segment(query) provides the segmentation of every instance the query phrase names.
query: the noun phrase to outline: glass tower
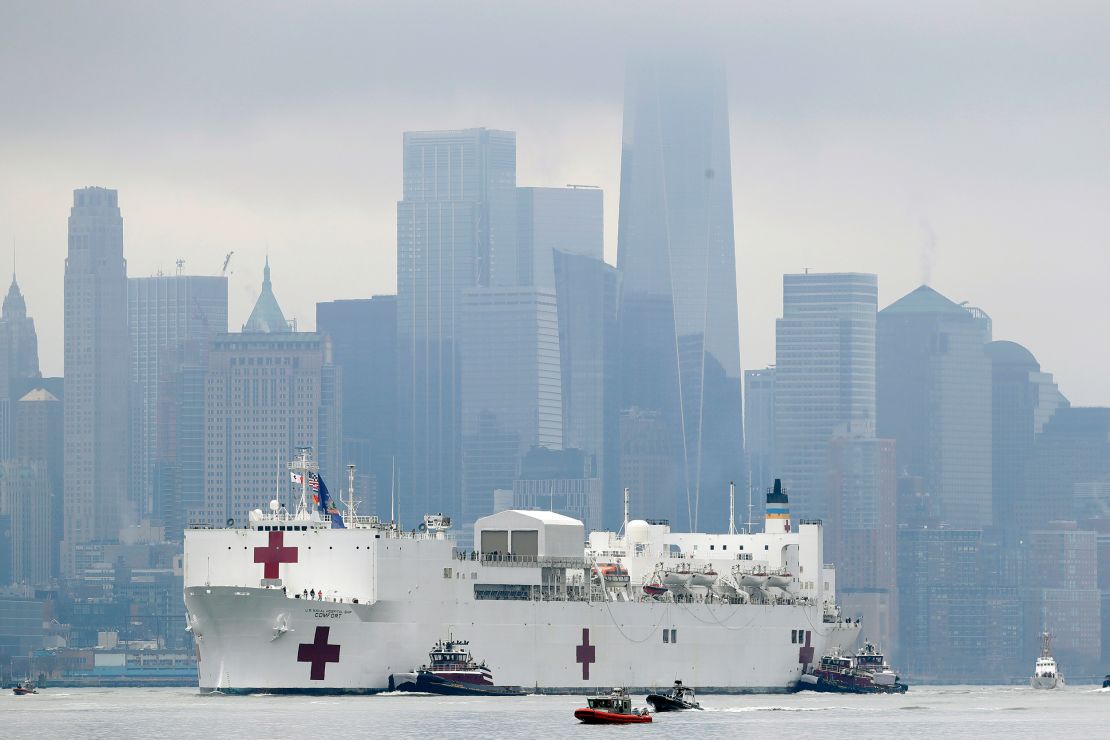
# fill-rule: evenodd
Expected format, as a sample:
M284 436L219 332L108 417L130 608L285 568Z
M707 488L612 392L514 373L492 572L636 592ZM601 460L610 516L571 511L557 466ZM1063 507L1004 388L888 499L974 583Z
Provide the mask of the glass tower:
M783 317L776 321L776 358L774 407L776 472L790 492L792 502L801 518L818 518L830 515L831 507L824 490L826 451L834 431L843 423L875 421L877 277L869 273L808 273L783 275Z
M404 134L403 199L398 202L397 314L398 392L397 484L403 522L414 523L427 512L461 513L461 429L460 362L457 346L463 291L479 286L515 283L518 274L516 240L515 133L483 129L408 133Z
M618 234L618 266L622 273L621 316L622 408L659 412L667 430L670 461L663 486L674 497L648 516L675 518L678 529L702 527L710 530L727 528L728 481L742 479L743 464L739 346L727 100L723 69L705 61L669 59L635 63L629 66L626 89Z

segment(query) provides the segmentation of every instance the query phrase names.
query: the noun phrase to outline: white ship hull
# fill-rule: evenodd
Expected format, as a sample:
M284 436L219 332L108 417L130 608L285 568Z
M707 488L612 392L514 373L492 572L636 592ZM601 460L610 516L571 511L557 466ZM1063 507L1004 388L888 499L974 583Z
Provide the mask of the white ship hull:
M450 632L469 641L472 654L487 663L498 685L518 685L535 691L557 693L593 692L601 687L624 686L639 691L669 685L678 678L704 692L791 692L806 665L835 645L846 648L858 637L858 625L824 623L816 606L522 601L379 602L372 605L308 601L290 598L277 589L229 587L187 588L186 601L198 647L200 688L227 692L370 693L387 690L389 674L408 672L426 661L428 647ZM323 664L322 678L312 679L315 644L332 648ZM793 624L810 632L810 648L791 642ZM662 642L663 629L672 630L677 642ZM324 627L326 640L318 640L318 627Z
M326 517L253 512L245 528L185 532L185 603L198 654L200 688L230 692L370 693L388 690L390 674L411 673L425 663L431 646L448 637L468 642L472 657L490 668L495 684L543 692L591 692L616 685L638 690L674 685L675 680L711 692L791 692L804 671L833 649L851 650L861 626L841 620L832 601L834 573L823 563L819 522L749 535L671 534L666 524L628 523L628 535L593 532L587 547L581 522L549 512L508 511L481 519L474 525L479 551L458 549L435 517L428 517L426 533L404 532L373 519L347 518L348 528L332 528ZM774 596L761 589L745 592L686 581L663 593L646 593L661 571L728 572L737 563L784 573L785 585ZM602 572L616 572L620 563L622 579L605 578Z

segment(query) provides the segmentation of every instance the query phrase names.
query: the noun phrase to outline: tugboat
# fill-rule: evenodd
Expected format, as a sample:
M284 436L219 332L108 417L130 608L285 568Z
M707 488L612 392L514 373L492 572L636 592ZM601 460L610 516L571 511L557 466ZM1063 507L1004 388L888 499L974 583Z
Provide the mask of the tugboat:
M1046 631L1042 633L1042 652L1036 661L1034 673L1030 680L1032 688L1040 689L1052 689L1064 686L1064 680L1055 660L1051 653L1051 634Z
M587 698L588 707L576 709L573 715L584 724L623 724L646 723L652 722L652 717L646 708L637 710L631 707L631 701L623 688L614 688L609 695Z
M37 694L38 692L34 684L28 680L24 680L17 683L13 688L13 694L17 696L22 696L32 694Z
M389 690L396 691L462 696L522 696L526 694L519 686L494 686L491 672L484 662L479 663L473 659L467 647L469 641L457 640L449 636L446 640L439 640L429 653L429 663L413 673L390 674L388 681Z
M655 712L660 712L690 710L701 710L700 704L696 701L694 690L683 685L682 680L676 680L674 685L669 692L649 694L646 698L647 703L651 705Z
M838 693L905 693L908 687L888 665L883 654L878 651L873 644L868 642L855 657L841 655L838 650L822 657L817 667L802 675L797 685L798 690Z

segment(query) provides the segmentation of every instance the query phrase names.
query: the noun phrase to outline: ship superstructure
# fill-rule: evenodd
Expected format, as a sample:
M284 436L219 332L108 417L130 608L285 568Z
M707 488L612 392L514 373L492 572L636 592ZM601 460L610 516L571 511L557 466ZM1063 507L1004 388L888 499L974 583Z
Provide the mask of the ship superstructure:
M836 646L848 649L858 637L860 625L841 619L836 608L833 571L822 563L822 527L818 521L791 526L790 515L766 519L766 532L728 535L673 533L664 522L628 521L621 533L592 532L588 544L581 521L545 511L504 511L476 521L472 550L456 546L447 516L427 516L416 531L357 514L352 500L342 516L321 501L310 507L302 487L302 502L291 515L276 501L252 512L245 528L187 530L185 540L185 596L189 627L198 643L200 688L236 692L366 693L387 690L389 675L412 670L425 661L427 647L448 634L467 641L500 682L536 691L589 693L619 684L640 691L682 680L707 692L790 691L815 658Z
M1042 645L1041 652L1036 661L1033 675L1030 680L1032 687L1040 689L1054 689L1064 685L1064 680L1056 661L1051 652L1051 634L1046 630L1042 635Z

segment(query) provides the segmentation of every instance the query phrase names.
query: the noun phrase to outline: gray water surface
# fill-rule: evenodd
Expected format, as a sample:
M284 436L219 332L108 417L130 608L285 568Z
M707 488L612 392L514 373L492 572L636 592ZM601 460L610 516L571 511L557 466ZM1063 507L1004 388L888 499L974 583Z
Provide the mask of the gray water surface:
M194 689L46 689L37 696L16 697L8 690L0 699L0 737L40 740L51 738L284 738L296 737L349 738L408 737L445 738L550 738L603 736L697 738L751 737L763 740L828 740L840 738L1026 738L1110 738L1110 691L1082 685L1049 692L1022 687L945 686L913 688L902 696L865 696L814 694L698 697L707 711L655 715L653 724L623 727L582 726L573 717L574 708L585 705L582 697L459 698L410 695L384 695L360 697L233 696L201 695ZM643 696L634 696L634 705L643 706Z

